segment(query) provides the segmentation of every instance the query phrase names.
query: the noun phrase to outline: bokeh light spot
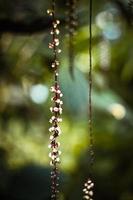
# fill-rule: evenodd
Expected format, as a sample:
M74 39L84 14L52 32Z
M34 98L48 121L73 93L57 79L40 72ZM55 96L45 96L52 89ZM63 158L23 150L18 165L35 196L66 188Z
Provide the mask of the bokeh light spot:
M33 85L30 90L30 96L33 102L38 104L42 104L42 103L46 102L46 101L48 97L49 91L47 86L40 84L36 84L38 85Z
M118 120L120 120L124 118L126 114L126 110L124 106L120 104L116 103L112 104L108 107L110 108L108 109L111 114Z

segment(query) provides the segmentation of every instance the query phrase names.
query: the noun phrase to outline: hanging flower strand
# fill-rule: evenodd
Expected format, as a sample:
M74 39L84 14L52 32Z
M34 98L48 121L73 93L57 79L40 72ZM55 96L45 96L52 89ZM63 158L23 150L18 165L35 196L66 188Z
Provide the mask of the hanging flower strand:
M92 0L90 0L89 7L89 12L90 10L89 17L89 110L88 108L89 114L89 126L90 142L89 154L90 160L90 164L89 162L90 168L90 175L91 177L92 168L94 160L94 156L93 143L93 133L92 116ZM89 200L93 200L93 195L94 183L92 182L90 176L87 181L84 185L83 194L83 199Z
M86 183L84 185L84 189L83 190L84 194L83 199L94 200L92 199L93 195L93 190L94 184L89 178Z
M71 76L74 77L74 57L75 51L74 53L75 49L74 51L75 39L76 29L78 24L77 19L77 15L76 11L77 5L77 0L66 0L67 11L66 14L66 26L68 34L68 39L69 39L68 43L69 47L68 46L69 56L69 68Z
M54 73L54 84L51 88L50 91L52 92L53 96L51 99L51 100L53 103L53 107L50 108L50 110L52 114L52 116L49 122L50 122L52 126L49 129L50 134L51 132L50 138L50 142L49 147L51 150L50 154L49 152L49 157L51 158L50 165L52 166L51 177L51 199L53 200L57 200L58 198L58 190L59 182L58 184L59 177L58 164L60 163L60 159L59 157L61 153L61 152L59 149L60 143L58 142L58 138L61 133L61 128L60 130L59 123L63 120L59 117L62 113L62 106L63 102L62 102L61 98L63 95L60 89L59 83L58 80L58 71L59 65L58 54L62 51L58 48L59 44L59 41L58 36L60 32L58 28L58 26L60 23L60 21L55 18L55 0L52 0L52 9L48 9L47 12L52 18L52 29L50 32L50 33L52 37L52 42L49 43L49 48L53 50L53 61L51 65L52 68Z

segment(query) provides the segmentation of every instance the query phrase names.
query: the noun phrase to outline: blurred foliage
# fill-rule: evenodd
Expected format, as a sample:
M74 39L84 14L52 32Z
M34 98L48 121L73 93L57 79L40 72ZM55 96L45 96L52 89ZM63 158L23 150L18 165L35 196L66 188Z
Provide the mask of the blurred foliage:
M12 26L10 31L2 31L0 38L0 198L4 200L9 199L13 200L50 199L50 174L48 153L49 133L48 133L50 113L49 108L51 104L50 99L49 88L52 84L53 80L52 71L50 65L52 57L51 52L48 48L48 44L50 39L48 26L45 30L31 34L18 34L12 33ZM93 172L95 180L95 199L101 200L105 199L112 200L133 200L133 162L132 158L133 154L133 137L132 133L133 127L133 96L132 92L133 80L133 53L132 37L133 32L127 1L93 1L93 95L93 113L95 160ZM79 24L76 37L75 50L76 51L75 60L74 79L71 79L69 72L68 57L68 41L65 35L66 31L63 22L60 27L61 31L60 37L62 53L60 57L61 62L60 73L60 82L63 93L64 108L63 115L63 122L61 126L63 133L60 138L62 155L61 156L61 187L60 200L82 199L82 189L84 181L87 178L89 169L89 157L88 152L89 144L88 121L88 76L89 62L88 47L89 43L88 14L88 1L84 0L79 2L78 10ZM0 0L0 23L4 19L16 22L30 23L35 19L42 17L46 17L46 11L50 5L50 1L16 0L12 1L6 0ZM57 3L59 19L64 20L65 1L59 0Z

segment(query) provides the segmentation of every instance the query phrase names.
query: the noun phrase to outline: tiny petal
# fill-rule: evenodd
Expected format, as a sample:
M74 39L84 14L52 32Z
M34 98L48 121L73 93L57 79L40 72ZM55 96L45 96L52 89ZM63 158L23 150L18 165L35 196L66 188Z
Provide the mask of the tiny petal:
M55 87L52 86L50 89L51 92L55 92Z
M59 65L59 61L57 60L55 60L55 64L58 66Z
M94 183L90 183L92 184L89 186L94 187Z
M60 108L59 109L59 113L62 114L62 110L64 109Z
M55 32L58 36L60 32L59 29L55 29Z
M51 155L53 154L49 153L49 157L53 156Z
M50 140L53 140L54 138L54 136L52 134L50 137Z
M61 92L60 97L63 97L63 94Z
M57 27L57 23L55 21L53 24L54 29L55 28Z
M60 24L60 21L58 20L55 21L57 22L55 23Z
M57 99L55 102L59 104L60 104L60 99Z
M55 127L51 127L50 129L49 127L49 132L53 132L55 129Z
M53 110L53 111L58 112L59 110L59 108L58 107L54 107Z
M61 53L61 49L58 49L57 52L60 53Z
M58 118L57 120L58 122L62 122L62 118Z
M50 111L53 112L53 107L50 107Z
M59 90L55 91L58 93L56 94L61 94L61 91Z
M60 163L58 162L60 162L60 158L58 158L60 157L56 158L56 162Z
M52 63L51 67L54 68L56 67L55 63Z
M89 191L89 195L92 196L93 196L93 191Z
M53 166L54 165L52 161L50 161L50 166Z
M59 40L60 39L56 38L54 40L55 45L58 46L59 44Z
M53 43L49 43L49 46L48 46L51 50L54 46Z
M50 33L52 36L54 33L52 29Z
M47 15L48 13L51 17L53 14L53 10L49 9L47 11Z

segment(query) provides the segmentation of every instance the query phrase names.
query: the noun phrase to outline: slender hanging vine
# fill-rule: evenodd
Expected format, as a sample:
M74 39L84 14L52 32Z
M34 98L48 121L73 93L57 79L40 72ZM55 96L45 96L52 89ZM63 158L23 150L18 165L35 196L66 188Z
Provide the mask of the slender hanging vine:
M62 106L63 102L62 102L61 98L63 95L60 89L58 78L59 72L58 74L59 65L58 54L62 51L58 48L59 44L59 40L58 36L60 32L58 28L60 21L56 19L55 14L55 0L52 0L52 8L47 10L47 12L52 18L52 29L50 33L52 37L52 42L49 43L49 48L53 50L53 60L51 66L53 70L54 74L54 84L50 89L53 94L53 96L51 99L52 103L53 101L53 105L50 109L50 110L53 115L50 120L50 122L52 125L49 129L50 134L51 132L50 139L50 143L49 147L51 150L49 157L51 158L50 165L52 166L51 177L51 199L53 200L57 200L58 198L58 193L59 181L58 183L59 175L58 164L60 163L60 159L59 157L61 153L59 149L60 144L58 141L58 137L61 133L61 128L60 130L59 123L63 120L59 117L62 113ZM89 150L90 158L90 165L92 168L93 162L94 153L93 148L93 141L92 120L92 0L90 0L90 6L89 27L89 61L89 115L89 123L90 145L90 152ZM73 62L74 50L73 52L74 46L73 39L76 25L77 25L75 13L75 4L78 0L68 0L67 5L69 7L68 18L69 41L69 52L70 70L73 75ZM90 176L84 185L83 194L84 192L83 199L93 200L93 191L94 183L92 182Z
M51 113L53 114L50 120L50 122L52 125L49 129L50 134L51 132L50 139L50 143L49 147L51 150L49 157L51 158L50 165L52 166L51 177L51 199L53 200L57 200L58 198L59 176L58 164L60 163L60 159L59 157L61 153L61 152L59 149L60 144L58 141L58 137L61 133L61 128L60 130L59 123L63 120L59 117L62 113L62 107L61 107L63 103L61 99L61 98L63 95L60 89L58 78L59 72L58 73L59 66L58 53L62 52L61 51L58 47L59 45L59 41L58 36L60 32L58 28L60 21L56 19L55 14L55 0L52 0L52 8L47 10L47 12L52 18L52 29L50 32L50 33L52 37L52 42L49 43L49 48L53 50L53 61L51 65L52 68L54 73L54 84L50 89L53 94L53 96L51 99L52 103L53 101L53 105L50 109Z
M93 133L92 116L92 0L90 0L89 7L89 111L88 109L89 113L89 127L90 143L89 153L90 159L90 164L89 162L90 168L90 175L91 177L91 172L94 160L94 156L93 143ZM94 183L92 182L90 176L87 181L84 185L83 194L84 192L83 197L83 199L93 200L93 193Z
M129 0L128 3L129 10L130 8L132 11L133 7L133 0Z
M133 0L129 0L128 3L128 10L130 14L131 25L133 25Z
M68 47L69 57L68 55L69 59L69 70L72 77L73 79L74 75L74 62L75 48L74 50L75 43L75 39L76 29L78 24L77 19L77 14L76 10L77 6L77 0L66 0L67 11L66 14L67 14L66 19L66 26L68 34L68 40L69 38L68 45L69 45Z

